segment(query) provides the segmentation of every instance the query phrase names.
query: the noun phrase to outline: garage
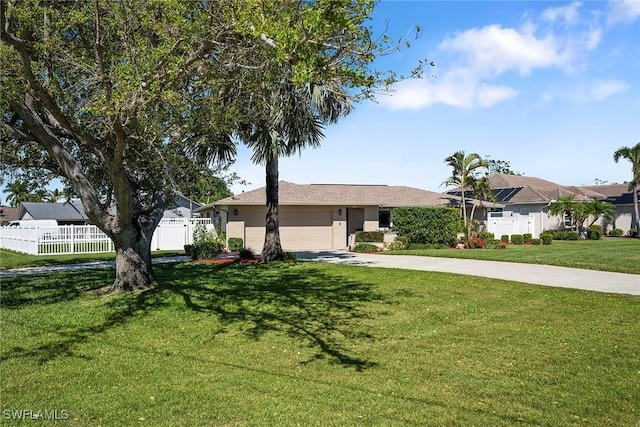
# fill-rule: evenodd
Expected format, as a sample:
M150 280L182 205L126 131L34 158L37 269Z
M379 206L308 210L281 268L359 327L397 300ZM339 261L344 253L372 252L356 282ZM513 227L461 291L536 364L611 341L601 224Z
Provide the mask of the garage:
M333 241L332 210L327 208L323 209L303 208L298 207L294 209L286 207L280 207L280 235L282 247L285 251L304 250L313 250L332 249ZM264 243L265 230L264 223L264 208L245 213L245 245L257 251L261 250Z

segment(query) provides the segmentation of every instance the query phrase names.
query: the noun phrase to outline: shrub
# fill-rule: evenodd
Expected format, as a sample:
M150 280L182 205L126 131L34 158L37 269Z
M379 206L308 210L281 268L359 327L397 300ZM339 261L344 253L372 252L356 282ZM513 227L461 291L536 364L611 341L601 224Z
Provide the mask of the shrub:
M591 240L600 240L603 234L603 230L601 226L599 225L592 225L587 231L587 238Z
M494 233L493 233L486 231L481 231L478 233L478 237L486 241L495 239Z
M507 243L497 239L489 239L485 241L485 248L488 249L506 249L507 247Z
M230 251L235 252L239 252L243 247L243 239L241 238L233 237L228 239L228 247Z
M630 228L629 232L629 236L632 237L638 237L638 229L636 228Z
M522 234L514 234L512 235L511 236L511 243L512 243L516 245L522 245L524 241L524 238Z
M619 237L623 235L623 230L618 228L613 228L615 229L611 230L610 235L615 237Z
M551 245L551 244L553 240L553 234L548 232L547 232L540 234L540 240L541 240L543 245Z
M384 242L384 231L357 231L355 237L355 242Z
M567 239L565 240L574 240L574 241L579 239L579 233L575 231L569 231L567 234Z
M542 244L542 240L539 238L532 238L531 240L531 244L534 245L540 245Z
M239 257L242 259L251 259L255 257L255 256L252 249L251 248L243 247L238 252Z
M366 253L370 253L379 251L379 250L378 246L368 243L358 243L352 250L353 252Z
M502 234L500 241L504 243L508 243L509 241L509 235L505 234L503 236Z
M194 228L193 235L193 242L191 250L191 255L193 259L201 259L214 258L224 247L224 242L219 239L213 230L208 230L205 225L199 224Z
M409 242L413 244L417 243L424 244L443 244L447 246L452 246L456 244L458 230L460 229L461 223L460 215L458 210L454 208L432 208L412 207L394 208L394 229L399 235L407 237Z
M532 240L533 237L531 233L525 233L521 236L523 236L523 243L528 244L529 244L533 241Z
M202 241L193 245L192 250L192 259L207 259L214 258L223 248L222 242L216 241Z
M485 246L485 240L479 237L473 236L467 240L465 247L471 249L483 249Z
M189 244L185 245L184 246L184 250L186 254L186 255L191 256L193 251L193 245Z
M391 244L386 245L386 248L393 251L396 250L403 250L407 248L408 243L408 239L405 237L397 237L394 242L390 243Z

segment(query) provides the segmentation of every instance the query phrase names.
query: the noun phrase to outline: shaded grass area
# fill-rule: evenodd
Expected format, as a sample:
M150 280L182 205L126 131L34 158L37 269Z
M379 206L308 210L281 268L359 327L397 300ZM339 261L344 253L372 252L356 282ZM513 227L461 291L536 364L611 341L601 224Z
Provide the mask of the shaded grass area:
M54 255L43 255L39 256L24 254L3 249L0 249L0 270L29 267L37 267L66 264L70 264L100 261L111 261L115 259L115 252L108 253L86 254ZM159 257L179 255L184 254L184 251L153 251L151 257Z
M67 410L70 419L59 424L117 426L146 424L155 426L278 425L582 425L636 425L640 416L640 301L638 297L542 287L458 275L309 263L285 263L266 265L185 263L155 267L161 285L143 293L106 296L95 291L111 280L113 270L17 277L2 282L2 409Z
M640 239L619 238L615 239L568 241L555 241L550 245L533 246L529 245L510 245L506 250L482 249L470 249L466 250L448 249L411 250L387 252L384 254L403 255L414 255L485 260L539 264L579 268L593 270L640 274Z

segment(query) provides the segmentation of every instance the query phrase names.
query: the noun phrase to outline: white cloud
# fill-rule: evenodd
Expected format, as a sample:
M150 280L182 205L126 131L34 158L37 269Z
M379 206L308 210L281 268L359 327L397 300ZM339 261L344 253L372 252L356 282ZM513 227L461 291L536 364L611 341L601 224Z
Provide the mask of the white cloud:
M628 83L623 81L617 80L610 80L604 81L600 80L602 81L597 81L592 84L589 89L589 95L591 100L601 101L612 96L628 91L632 86Z
M583 4L579 2L573 2L567 6L554 8L549 8L544 10L541 15L542 19L551 22L555 22L561 19L569 23L575 22L578 18L580 6Z
M497 103L516 97L519 92L512 88L500 85L492 85L481 82L469 73L468 69L458 68L442 74L440 79L409 80L398 83L392 95L380 97L379 101L381 105L392 110L405 109L415 110L425 108L435 104L441 104L462 109L483 108L489 107Z
M640 17L640 0L613 0L608 4L610 5L607 20L608 24L625 23L630 23Z
M499 25L492 25L477 29L472 29L458 34L452 38L445 39L439 46L440 50L457 52L462 54L468 65L478 72L488 76L494 76L513 69L523 75L530 73L532 69L552 67L569 68L571 57L570 52L563 52L560 43L551 35L541 38L535 36L533 26L528 26L519 31L512 28L503 28Z

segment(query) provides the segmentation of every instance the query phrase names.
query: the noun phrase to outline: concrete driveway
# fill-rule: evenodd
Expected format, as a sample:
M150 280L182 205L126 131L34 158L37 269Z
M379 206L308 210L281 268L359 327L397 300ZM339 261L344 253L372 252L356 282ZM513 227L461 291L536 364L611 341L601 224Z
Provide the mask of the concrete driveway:
M339 251L306 251L296 253L298 259L303 260L362 266L442 272L470 275L514 281L539 285L612 293L640 295L640 275L596 271L543 265L461 259L398 255L367 254Z

